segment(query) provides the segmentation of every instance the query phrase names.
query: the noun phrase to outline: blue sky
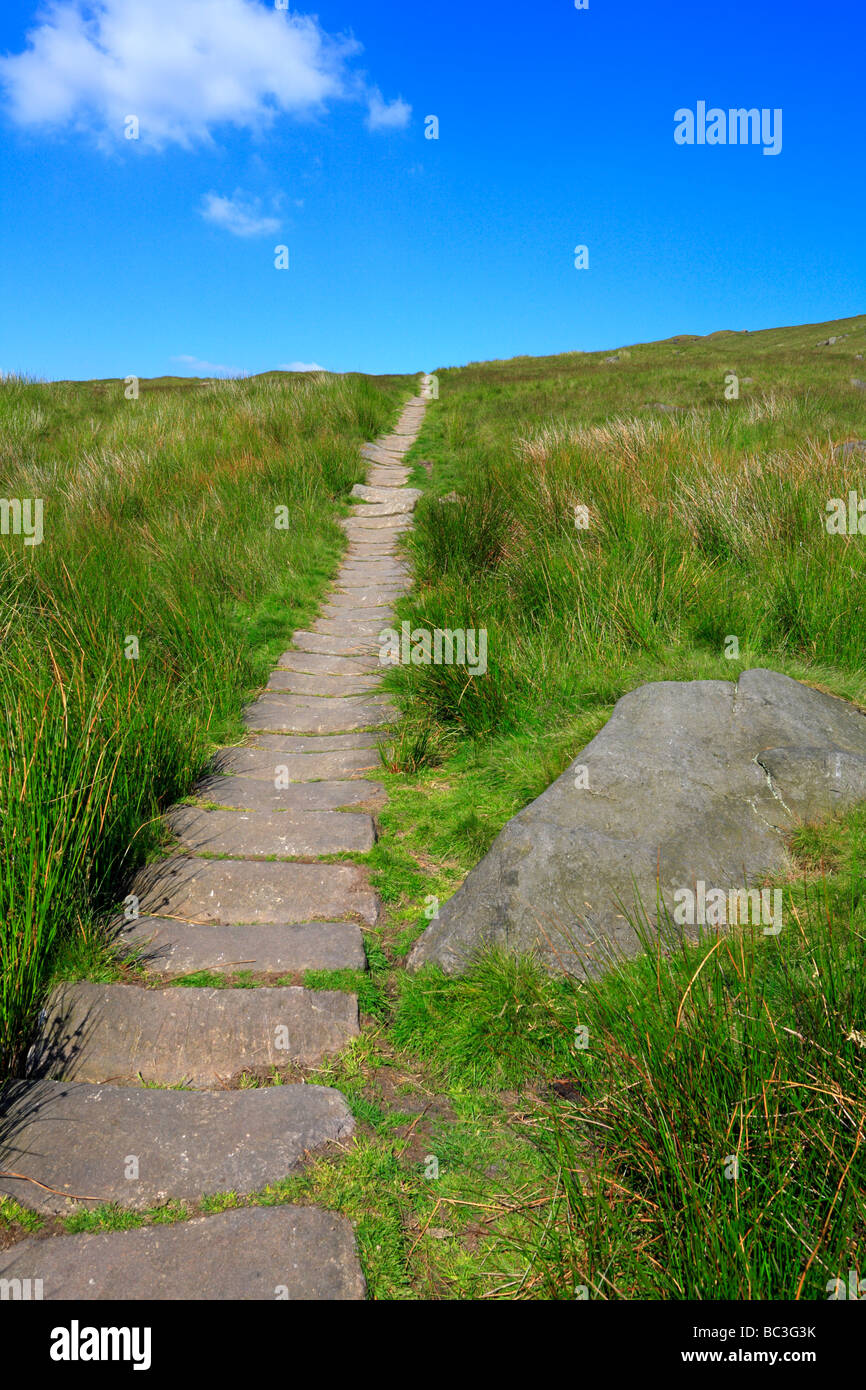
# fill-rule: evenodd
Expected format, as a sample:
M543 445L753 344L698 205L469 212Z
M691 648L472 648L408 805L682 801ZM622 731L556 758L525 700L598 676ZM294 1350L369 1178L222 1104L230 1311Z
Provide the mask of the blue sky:
M861 0L734 0L716 5L628 0L544 0L532 6L508 0L327 0L281 12L263 0L56 0L5 0L0 23L0 175L2 189L0 369L57 378L256 372L301 363L342 371L417 371L485 359L606 347L674 335L821 321L864 311L863 51L866 26ZM766 156L761 145L677 145L674 112L707 106L782 109L782 151ZM139 139L124 138L124 119L138 114ZM589 268L575 270L575 246L589 248ZM274 268L277 245L289 247L289 269ZM439 140L424 138L428 115L439 118Z

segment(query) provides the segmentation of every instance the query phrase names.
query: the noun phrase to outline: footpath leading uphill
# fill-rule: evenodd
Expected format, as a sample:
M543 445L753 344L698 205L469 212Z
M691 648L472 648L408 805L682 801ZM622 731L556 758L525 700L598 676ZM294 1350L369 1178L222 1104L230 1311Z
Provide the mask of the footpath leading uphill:
M311 1068L360 1032L356 996L299 987L180 988L161 981L198 972L247 971L285 977L310 969L365 968L362 926L376 923L381 907L363 868L332 856L371 848L376 835L372 813L384 801L384 788L362 776L376 767L378 733L399 716L379 689L378 634L393 623L392 602L409 583L397 546L417 499L402 460L418 433L431 387L424 377L420 394L406 405L394 433L361 450L372 465L345 526L349 543L333 587L312 629L299 632L245 718L249 734L245 746L220 750L215 769L196 789L197 805L175 806L166 816L181 850L141 872L132 888L141 913L123 935L159 986L78 983L57 988L47 1005L25 1078L14 1084L2 1127L0 1170L0 1191L39 1213L57 1214L103 1202L138 1210L230 1191L243 1197L287 1177L314 1150L352 1135L353 1119L343 1096L331 1088L302 1084L232 1088L239 1077L293 1064ZM0 1257L0 1278L40 1280L45 1299L347 1299L364 1297L365 1285L350 1223L319 1207L245 1206L221 1214L131 1229L23 1240Z

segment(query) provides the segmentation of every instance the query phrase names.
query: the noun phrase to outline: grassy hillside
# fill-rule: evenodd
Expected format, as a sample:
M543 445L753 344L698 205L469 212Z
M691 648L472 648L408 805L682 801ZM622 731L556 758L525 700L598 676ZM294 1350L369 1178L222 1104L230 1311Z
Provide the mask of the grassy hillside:
M616 698L645 680L737 677L748 666L766 665L866 705L865 536L827 533L827 502L866 492L866 450L844 451L845 442L866 439L866 317L754 334L722 333L598 353L487 363L438 372L440 395L414 451L416 484L425 490L411 546L418 582L398 614L416 628L487 629L488 673L471 678L457 665L400 666L391 677L407 715L391 751L386 836L377 848L379 889L392 905L387 947L399 961L426 922L423 905L450 895L508 819L550 784L608 717ZM533 1186L502 1194L500 1215L520 1209L521 1290L540 1296L641 1297L823 1298L827 1281L857 1264L865 1233L866 924L860 867L866 860L866 815L857 813L823 827L804 826L793 839L803 881L784 885L788 929L777 942L739 933L721 948L635 962L598 986L562 987L494 957L463 981L445 981L432 970L402 988L396 1035L462 1091L470 1079L498 1099L500 1120L524 1132L534 1153ZM572 1045L575 1024L588 1026L592 1047L578 1055ZM742 1168L739 1182L726 1176L734 1156Z
M647 679L689 674L724 675L762 661L796 673L814 667L851 696L863 688L864 613L845 598L862 583L864 546L827 534L825 504L862 483L864 456L840 459L833 446L866 436L866 386L852 386L852 378L866 382L866 319L748 336L724 334L596 354L490 364L440 373L441 400L417 449L437 463L414 546L422 582L410 618L488 629L492 678L464 687L458 671L441 666L404 669L404 685L420 717L472 733L553 727ZM731 633L739 638L740 660L726 660L723 640ZM738 375L739 400L725 400L726 374ZM587 529L575 526L575 505L587 508ZM848 335L831 348L816 344L835 333ZM439 506L436 496L456 491L459 500Z
M853 597L862 589L866 540L826 532L827 501L866 487L865 453L841 454L845 442L866 438L866 389L851 384L866 379L866 317L804 328L681 339L616 351L477 365L439 372L440 394L412 456L434 467L417 466L413 482L425 489L412 545L418 584L399 614L415 627L484 628L488 633L488 676L470 682L456 665L402 666L392 675L409 717L393 766L408 769L427 762L461 773L452 808L447 785L439 785L418 806L425 850L462 873L489 844L507 818L549 784L607 717L616 698L644 680L729 678L762 663L854 699L866 699L866 611ZM725 400L727 373L739 377L739 400ZM576 526L575 507L585 508L586 530ZM818 346L824 338L845 334L835 346Z
M607 718L616 698L643 680L724 677L761 663L864 703L863 537L827 534L826 501L866 490L866 456L839 448L866 435L866 328L864 317L828 324L446 369L411 459L422 498L410 546L418 580L397 613L414 627L487 628L488 674L470 679L456 666L400 666L389 676L406 717L385 751L383 836L367 856L388 920L366 936L369 972L308 972L306 986L358 991L363 1035L307 1080L340 1087L357 1117L356 1142L250 1199L231 1193L134 1214L106 1207L57 1220L65 1231L160 1223L252 1202L316 1202L352 1217L372 1297L392 1299L826 1299L828 1282L862 1266L866 1219L865 809L793 837L801 879L784 885L787 928L775 939L742 932L662 960L652 953L594 984L544 977L530 960L490 955L460 980L401 968L411 943L512 816L551 783ZM158 805L188 787L210 739L235 729L240 700L316 593L337 549L332 500L360 475L354 443L381 428L400 383L347 381L164 389L146 402L153 484L133 490L110 448L89 464L91 420L101 420L89 388L25 388L86 394L66 447L56 411L44 457L65 457L67 505L85 488L65 541L74 564L2 543L10 594L34 616L14 627L18 664L7 667L6 704L50 712L27 746L45 788L32 798L26 760L12 760L25 828L69 824L56 807L85 805L87 833L59 929L85 953L97 890L139 853ZM118 634L143 633L158 656L154 692L117 652ZM43 830L34 898L47 924L54 844ZM50 1225L8 1202L0 1206L0 1240ZM272 531L272 506L293 500L302 522L288 535ZM9 387L23 430L40 400ZM126 709L141 701L134 747L121 736ZM100 822L82 790L94 786L109 814ZM243 975L185 982L257 987ZM88 531L96 516L101 542L91 564ZM739 399L725 399L727 373L739 376ZM136 801L138 765L149 768L147 788ZM66 738L65 709L74 708L76 738ZM588 1048L575 1050L575 1028L587 1029ZM15 903L28 901L27 883L17 878Z
M30 546L9 521L0 541L0 708L4 720L0 757L0 1077L15 1062L58 952L86 957L99 947L98 917L120 898L133 869L153 845L153 820L165 805L189 791L213 744L239 733L242 697L260 685L288 636L312 610L343 545L334 505L364 473L356 446L385 427L409 380L274 375L241 382L141 381L138 399L127 399L120 381L45 384L9 379L0 384L0 489L6 499L42 499L44 539ZM288 508L289 528L277 529L277 507Z

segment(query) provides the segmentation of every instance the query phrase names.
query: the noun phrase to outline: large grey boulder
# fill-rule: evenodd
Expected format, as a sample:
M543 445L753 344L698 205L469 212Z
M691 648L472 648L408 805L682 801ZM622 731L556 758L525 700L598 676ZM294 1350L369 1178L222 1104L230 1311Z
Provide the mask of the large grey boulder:
M642 949L634 918L654 928L659 898L664 903L663 930L698 935L701 923L671 924L685 889L735 893L791 868L784 837L798 822L818 818L866 797L866 718L852 706L773 671L758 669L744 672L737 685L721 681L663 682L641 686L619 700L609 721L556 782L508 823L484 858L419 939L408 961L411 970L431 961L448 973L462 972L482 946L494 945L516 952L535 952L548 968L582 975L599 973L614 955L634 955Z

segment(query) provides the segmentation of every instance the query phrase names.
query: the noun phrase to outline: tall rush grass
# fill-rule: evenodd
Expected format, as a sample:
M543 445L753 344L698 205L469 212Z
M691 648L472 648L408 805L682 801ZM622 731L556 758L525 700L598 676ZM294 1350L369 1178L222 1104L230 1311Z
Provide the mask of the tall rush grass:
M479 833L470 869L506 821L569 764L623 694L646 680L735 679L750 666L767 666L866 705L866 538L827 533L828 501L866 492L866 441L866 413L866 394L851 382L866 344L866 318L847 320L838 348L820 349L821 326L639 345L615 365L591 353L471 365L438 373L440 388L413 455L434 462L414 479L424 490L411 543L418 582L397 613L414 628L487 628L489 670L481 677L454 666L407 665L388 674L407 711L407 731L391 747L389 767L416 779L430 833L422 843L390 808L387 823L435 873L449 873L460 826L474 816ZM426 972L407 985L395 1034L426 1057L443 1049L467 1085L480 1076L501 1087L540 1077L551 1099L524 1124L548 1177L528 1203L521 1296L568 1298L824 1298L827 1282L865 1268L866 962L861 873L832 867L795 900L778 940L742 932L662 956L646 933L647 956L575 989L563 1019L563 984L550 985L530 963L486 955L462 981ZM725 376L733 370L743 379L738 400L724 399ZM589 1028L589 1050L572 1049L574 1025ZM850 829L864 859L866 828Z
M343 546L336 506L365 471L357 445L387 428L410 383L397 378L274 376L239 382L143 382L139 400L126 400L120 382L43 384L12 379L0 382L0 492L7 497L44 499L43 544L25 548L22 536L0 535L0 1078L20 1070L38 1009L58 960L100 932L100 922L123 898L133 869L157 845L159 811L191 788L215 743L239 737L242 701L264 682L276 655L310 612ZM278 506L288 508L288 530L276 527Z

